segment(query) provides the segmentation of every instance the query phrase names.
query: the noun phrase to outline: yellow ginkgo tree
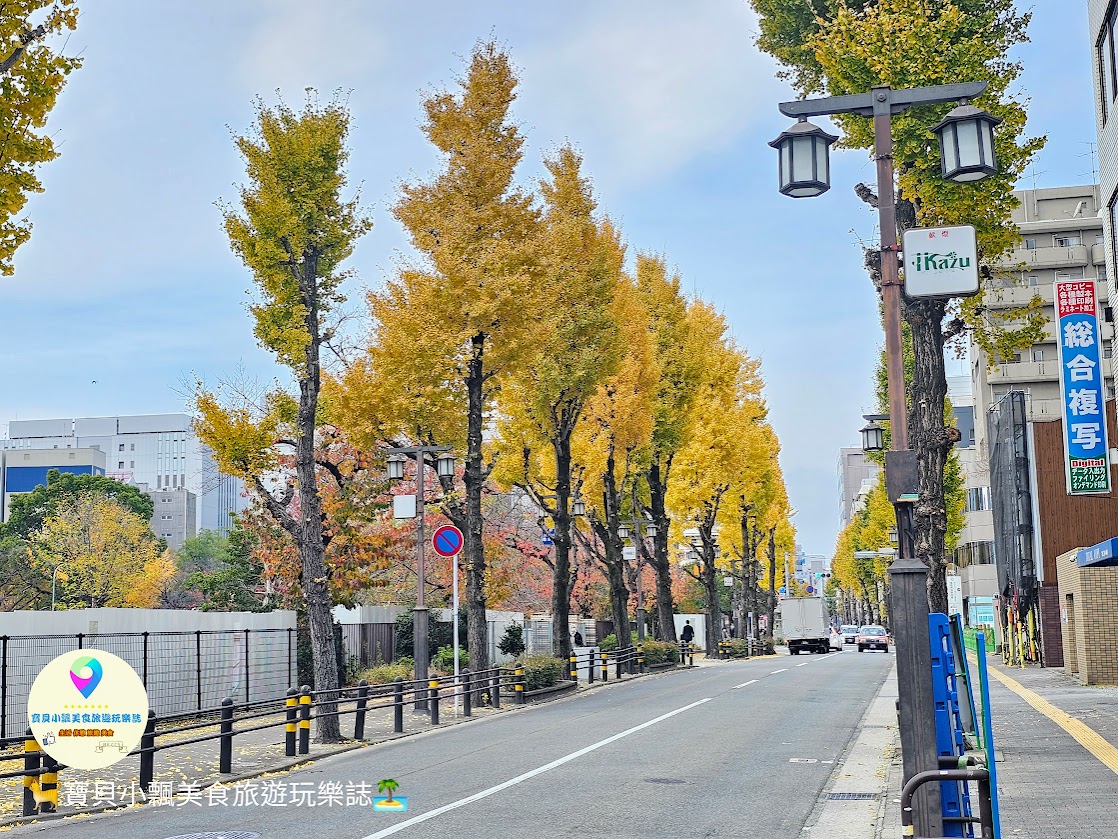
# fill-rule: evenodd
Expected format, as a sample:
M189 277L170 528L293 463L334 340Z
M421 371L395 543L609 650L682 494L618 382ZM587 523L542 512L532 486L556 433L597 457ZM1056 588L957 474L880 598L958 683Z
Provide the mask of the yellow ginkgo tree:
M149 523L116 499L105 495L88 493L63 500L28 540L30 564L52 583L54 604L63 607L156 607L165 587L175 575L175 565L151 530Z
M608 220L595 219L596 206L588 180L581 175L581 158L567 145L545 162L551 178L540 183L545 206L540 244L541 284L546 293L548 330L540 339L530 363L522 365L502 389L499 453L493 477L500 485L525 491L554 527L554 555L546 559L552 571L552 633L554 654L565 659L570 653L569 612L573 577L571 559L573 533L572 440L588 402L605 380L616 372L622 351L617 317L630 315L616 310L614 295L621 277L624 248Z
M588 531L583 536L586 548L602 568L608 582L610 607L618 645L625 648L630 642L628 571L619 527L634 513L626 492L637 473L638 458L651 441L653 400L660 372L656 362L648 319L632 281L626 278L617 284L614 299L615 316L620 326L618 339L624 352L616 373L602 382L587 404L585 418L576 433L574 454L587 513Z
M439 153L441 168L427 179L405 184L392 211L407 232L416 257L406 257L399 272L368 298L373 318L373 338L368 356L350 376L360 376L371 391L382 439L453 446L462 455L464 496L449 494L442 509L463 532L470 665L483 670L487 665L483 495L494 463L486 457L483 435L502 386L534 356L534 350L546 328L540 249L540 215L531 195L513 182L525 138L509 115L519 82L508 56L492 41L477 45L456 91L435 92L424 101L423 132Z

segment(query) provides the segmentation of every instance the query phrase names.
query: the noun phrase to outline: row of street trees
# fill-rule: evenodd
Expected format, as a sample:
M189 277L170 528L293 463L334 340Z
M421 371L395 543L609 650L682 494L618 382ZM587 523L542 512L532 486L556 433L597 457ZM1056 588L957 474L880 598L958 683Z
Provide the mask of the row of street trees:
M302 600L310 628L317 688L338 686L329 614L333 602L367 598L374 584L394 585L410 559L410 527L396 527L387 511L392 493L383 476L384 448L404 444L452 446L462 467L420 490L436 494L440 513L463 530L468 645L473 669L488 667L485 610L502 575L492 564L513 555L547 563L556 655L568 654L571 599L586 566L572 559L578 553L592 557L603 572L619 643L627 643L634 568L624 553L621 525L632 520L655 522L658 535L637 547L654 573L659 637L674 640L673 572L686 531L697 530L703 551L691 571L703 580L713 633L720 626L717 572L736 556L754 591L777 586L775 553L792 548L791 514L777 459L779 445L766 417L759 364L731 340L724 318L704 302L686 299L663 257L639 253L630 273L621 234L599 209L579 154L567 145L550 154L537 192L517 185L525 138L510 116L518 81L507 56L491 42L477 46L456 88L425 100L423 130L443 160L431 178L403 185L392 212L409 234L414 251L382 289L369 295L370 338L363 350L325 361L337 344L344 261L371 225L356 196L344 197L349 115L341 102L258 108L255 131L237 140L248 174L238 205L224 208L229 242L256 279L255 334L290 373L292 387L259 392L244 386L196 389L197 430L226 472L245 477L260 507L245 517L275 588ZM518 498L530 498L535 526L556 530L552 556L533 548ZM325 714L316 736L326 741L339 737L335 721ZM763 585L758 548L767 535L770 571Z

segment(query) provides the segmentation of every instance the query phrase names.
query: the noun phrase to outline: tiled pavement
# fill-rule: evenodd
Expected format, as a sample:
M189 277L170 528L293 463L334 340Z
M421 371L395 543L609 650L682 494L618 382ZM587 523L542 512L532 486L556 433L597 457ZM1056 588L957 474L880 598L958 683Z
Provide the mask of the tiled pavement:
M997 764L1002 835L1051 839L1096 839L1118 835L1118 776L1053 721L1043 715L994 677L990 681L995 747L1005 758ZM1084 687L1058 669L996 667L999 671L1096 731L1113 745L1118 746L1118 688Z

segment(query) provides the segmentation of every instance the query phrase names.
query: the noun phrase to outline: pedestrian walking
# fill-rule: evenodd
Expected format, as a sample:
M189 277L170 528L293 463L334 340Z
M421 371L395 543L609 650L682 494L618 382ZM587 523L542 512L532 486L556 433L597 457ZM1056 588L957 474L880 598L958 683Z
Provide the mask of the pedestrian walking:
M577 647L584 647L584 641L583 637L579 631L574 632L574 645Z
M694 629L691 625L689 620L687 620L681 634L681 640L685 643L689 644L693 641L694 635Z

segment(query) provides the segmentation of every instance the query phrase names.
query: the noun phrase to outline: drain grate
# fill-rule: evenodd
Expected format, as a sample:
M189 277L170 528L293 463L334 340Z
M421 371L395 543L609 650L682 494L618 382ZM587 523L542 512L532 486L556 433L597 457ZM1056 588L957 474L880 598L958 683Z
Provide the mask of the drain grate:
M167 837L167 839L259 839L260 834L254 832L240 831L198 832Z
M842 792L838 793L830 793L826 796L828 800L874 800L879 797L880 793L864 792Z
M658 784L679 785L689 783L686 780L673 778L646 778L645 782Z

